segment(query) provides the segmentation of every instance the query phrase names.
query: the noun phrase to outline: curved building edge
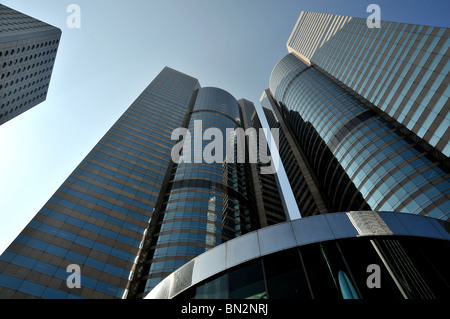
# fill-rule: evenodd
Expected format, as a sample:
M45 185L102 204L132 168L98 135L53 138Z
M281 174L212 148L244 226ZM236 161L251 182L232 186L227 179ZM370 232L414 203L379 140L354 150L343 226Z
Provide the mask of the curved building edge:
M273 225L247 234L224 243L200 255L175 271L149 292L145 299L170 299L209 278L234 267L259 258L293 248L318 243L348 238L371 238L382 237L387 238L410 237L429 238L444 241L450 241L450 230L449 223L432 217L395 212L357 211L349 211L317 215Z

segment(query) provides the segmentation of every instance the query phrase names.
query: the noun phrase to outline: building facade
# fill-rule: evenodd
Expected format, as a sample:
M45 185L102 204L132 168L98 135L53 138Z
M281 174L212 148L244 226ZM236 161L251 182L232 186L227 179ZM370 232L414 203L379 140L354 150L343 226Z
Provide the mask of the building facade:
M18 298L31 296L45 298L122 298L145 231L163 186L170 163L172 145L171 132L182 124L194 90L200 87L198 80L169 68L165 68L140 95L79 165L3 254L0 259L0 290L2 298ZM66 281L69 275L66 271L69 264L78 264L81 269L81 289L68 289Z
M261 227L269 226L286 220L286 213L288 210L280 193L281 186L278 178L278 174L262 174L258 167L272 165L276 159L271 157L270 150L261 149L259 142L260 140L264 141L260 135L263 131L260 130L262 127L259 116L252 102L242 99L238 101L241 108L242 127L246 130L254 128L256 135L256 139L253 143L258 142L254 150L258 150L256 155L257 159L257 163L251 163L248 159L245 164L251 172L251 174L246 174L252 177L252 181L247 183L254 186L254 198L250 200L257 205L261 223ZM269 147L266 143L263 147Z
M387 300L416 299L432 299L447 300L450 295L449 261L441 255L448 252L449 234L444 222L429 217L400 213L364 211L354 211L345 213L334 213L312 216L267 227L227 242L195 258L169 276L147 295L147 299L290 299L332 301L347 299Z
M310 12L302 12L287 42L288 51L295 53L307 61L315 65L345 85L352 88L355 92L442 153L448 157L450 153L450 119L448 115L448 107L450 92L448 74L450 70L449 56L450 40L450 32L448 28L410 24L386 21L381 21L380 28L368 28L366 19Z
M61 34L61 30L55 27L0 4L0 58L0 125L17 116L40 103L46 99L47 94Z
M365 19L302 12L287 44L289 53L278 62L272 71L268 89L263 92L260 101L270 127L280 129L279 153L302 218L263 228L227 242L197 257L170 275L150 292L146 298L241 299L316 299L323 300L356 299L448 299L450 292L449 263L443 256L449 253L450 182L448 152L448 57L448 29L387 22L382 22L382 29L369 29Z
M278 120L279 114L278 117L272 109L275 105L270 93L267 89L263 94L260 101L263 107L263 110L270 127L279 129L279 143L278 150L286 172L299 211L303 217L319 214L324 214L330 212L328 207L319 187L317 179L314 173L311 169L301 149L296 144L295 139L284 121ZM275 112L278 109L274 108Z
M309 189L312 195L297 189L298 204L301 196L314 202L316 206L326 207L327 212L357 210L394 211L425 215L446 220L450 217L450 163L447 150L449 141L448 90L448 29L383 21L380 28L369 28L365 19L314 13L302 12L287 42L288 54L279 61L271 73L269 89L265 90L260 102L272 118L271 125L282 127L286 146L281 150L284 165L295 169L287 169L291 185L296 190L299 179L294 175L302 173L306 180L301 186ZM312 215L309 210L301 206L304 216Z
M256 227L256 220L248 207L247 191L245 181L245 173L240 164L234 164L227 165L220 161L207 162L205 158L207 146L211 141L203 138L208 128L217 127L221 132L225 132L226 128L234 129L240 126L237 120L240 116L238 101L227 92L221 89L208 87L199 89L196 93L190 113L187 128L191 138L184 141L182 161L174 168L167 194L159 211L158 222L151 234L151 242L145 264L146 287L143 292L149 291L166 276L194 257L223 242ZM222 158L226 141L222 140L215 153L222 152ZM228 170L224 171L224 165Z
M344 32L347 25L357 28L360 23L352 24L343 18L328 17L332 24L326 27L303 12L287 44L290 52L277 63L260 101L270 126L280 130L279 151L299 210L304 218L290 220L276 174L262 174L270 156L263 149L266 144L253 145L261 140L260 121L252 103L244 99L238 100L221 88L201 87L197 79L167 67L150 84L86 157L0 258L0 298L257 298L340 299L381 298L448 299L450 291L449 263L444 257L449 251L450 174L441 117L436 121L437 129L427 130L426 122L417 124L428 132L421 136L383 106L341 76L359 76L360 71L333 75L315 54L332 42L334 51L343 45L337 36L354 37ZM387 23L391 32L378 34L379 38L416 37L412 34L396 34L402 30L430 30L437 44L430 49L438 66L429 70L430 76L439 81L434 71L442 69L438 57L446 30ZM442 89L428 96L437 104L417 106L417 112L439 109ZM69 265L80 267L80 288L71 288ZM393 96L408 86L388 87ZM356 55L352 67L357 71L362 63ZM403 75L393 72L394 81L403 81ZM369 271L379 272L373 281L369 281ZM303 42L319 42L302 50ZM404 113L407 107L400 103L395 109ZM417 47L417 57L428 55ZM315 29L313 38L308 37L309 29ZM368 35L357 33L359 41ZM386 43L376 43L380 50Z
M282 207L273 204L267 194L271 194L278 205L280 196L275 181L262 187L256 163L253 171L246 162L239 163L232 158L227 159L226 146L236 147L235 137L218 141L208 153L213 157L223 153L224 160L210 161L205 157L212 137L206 138L209 128L225 134L227 129L241 128L241 104L254 111L254 105L247 100L237 101L230 93L218 88L201 88L197 79L167 67L160 73L124 113L0 257L0 298L141 298L168 275L196 256L226 241L274 222L286 220ZM173 132L184 127L192 136L191 144L183 144L180 161L174 161L173 152L179 136ZM70 265L80 267L80 288L72 287L67 281L71 273L67 270ZM268 212L259 210L254 199L256 189L267 191L266 195L259 194Z
M193 258L208 250L229 240L274 223L286 220L275 175L261 177L258 163L250 163L247 159L250 150L249 143L257 141L257 137L250 141L251 135L244 143L244 148L240 149L241 145L235 130L251 128L257 125L253 103L245 99L237 100L229 93L219 88L205 87L195 91L192 100L192 104L187 113L185 126L191 139L184 136L182 154L180 162L174 165L163 201L155 210L155 216L150 226L134 272L135 276L128 289L128 298L142 298L166 277ZM214 129L219 136L210 135L209 129ZM212 138L217 143L211 148ZM235 131L227 136L227 130ZM243 161L238 160L239 155L243 157ZM247 114L252 114L253 118L248 118ZM212 156L217 158L212 162Z
M411 132L405 130L403 126L349 88L313 64L308 64L294 53L290 53L279 61L272 73L270 80L270 89L266 90L273 110L288 129L295 140L291 145L300 149L318 183L319 190L330 211L367 210L404 212L425 215L445 220L449 219L450 205L450 186L448 161L436 156L436 151L428 148Z

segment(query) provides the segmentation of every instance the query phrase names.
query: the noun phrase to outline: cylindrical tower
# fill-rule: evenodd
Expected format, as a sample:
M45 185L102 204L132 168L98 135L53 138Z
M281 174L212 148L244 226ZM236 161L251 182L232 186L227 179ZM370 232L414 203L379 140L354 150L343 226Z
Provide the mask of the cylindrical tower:
M186 134L183 139L182 160L174 167L172 175L159 215L158 221L154 231L146 264L147 264L145 292L149 291L169 274L196 256L215 246L244 233L255 229L260 225L257 216L249 204L245 175L244 163L235 163L234 158L227 158L226 148L235 143L232 134L227 140L227 131L241 127L238 101L230 94L220 88L206 87L198 90L189 117Z

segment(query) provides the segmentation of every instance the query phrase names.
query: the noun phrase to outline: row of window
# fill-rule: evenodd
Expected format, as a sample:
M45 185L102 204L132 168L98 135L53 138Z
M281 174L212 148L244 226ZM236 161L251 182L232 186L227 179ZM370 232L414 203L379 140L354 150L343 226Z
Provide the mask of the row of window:
M138 247L141 242L133 238L112 230L108 229L108 225L110 229L112 227L107 223L102 227L89 222L83 220L58 211L55 209L51 209L47 207L41 208L40 214L61 221L70 225L75 226L93 233L101 235L120 242L134 247ZM87 208L81 208L79 206L78 211L87 215L91 213ZM106 221L106 218L98 214L91 215L102 220ZM122 224L118 225L118 223L111 223L113 224L122 227ZM111 218L107 222L112 222Z
M131 232L141 234L144 232L144 228L126 221L122 219L115 217L111 216L111 214L106 214L95 210L86 206L82 205L82 201L80 200L76 203L60 197L56 195L54 195L50 198L49 202L64 207L60 210L67 208L86 215L120 227ZM81 219L62 214L63 215L56 215L61 218L62 221L66 221L71 224L83 228L86 222ZM54 214L58 214L58 211L50 210L46 207L40 210L40 213ZM110 203L110 207L105 207L112 210L118 206L111 204Z
M177 173L192 172L196 171L200 172L202 171L217 175L222 175L222 167L217 165L200 165L193 163L183 163L182 165L178 165L176 171L176 176L179 174Z
M97 144L103 151L107 151L112 154L116 154L126 159L134 160L144 164L148 164L150 166L155 166L156 169L163 170L167 168L168 163L167 154L165 159L161 159L157 157L151 156L149 154L135 150L122 144L116 143L115 147L110 147L110 142L104 144L102 140ZM146 159L159 163L155 165L148 161Z
M87 193L85 188L82 188L82 191L76 190L72 184L71 188L63 185L57 190L74 197L100 206L120 213L125 216L146 222L148 221L148 216L144 215L132 210L130 206L141 208L144 212L150 212L153 210L153 206L133 200L120 194L93 185L89 183L84 184L94 191ZM108 201L98 198L96 192L101 191L103 192L99 194L104 194L106 195L101 197L109 196ZM130 207L130 209L123 207L121 205ZM76 181L80 184L84 182ZM153 197L155 202L157 197ZM120 202L124 202L125 204L120 203ZM152 197L149 194L148 197ZM117 202L119 202L118 206Z
M97 147L92 150L90 154L95 154L97 159L98 157L101 162L109 163L107 164L116 162L125 164L130 161L142 165L141 167L149 167L148 171L145 169L141 168L142 172L154 175L157 177L165 176L165 171L167 167L166 163L159 163L159 161L154 160L160 164L150 162L155 159L151 158L143 158L131 155L118 150L99 143ZM135 168L139 170L139 166L137 164Z
M31 50L37 49L57 44L59 43L59 39L56 40L44 42L25 46L21 47L23 48L7 49L3 51L0 51L0 57L5 57L9 56L18 55L21 53L30 51ZM46 52L56 52L56 48L48 51Z
M12 114L17 111L20 110L27 105L32 103L36 100L38 100L43 97L47 93L45 92L39 95L29 99L29 100L24 102L19 105L17 105L13 110L12 108L2 113L0 113L0 119L4 117L8 116L8 114ZM6 106L10 105L9 104L9 102L7 102Z
M34 89L28 91L20 96L15 97L11 102L12 104L15 102L25 98L37 92L47 88L48 87L48 83L46 84L44 84L38 87L34 87ZM7 95L6 91L3 95L3 99L12 95L13 94L17 93L17 89L13 90L15 91L10 91ZM1 108L2 108L9 105L9 101L5 103L2 103ZM33 84L29 83L28 86L29 87L35 83L34 81ZM42 79L37 83L42 82L43 78ZM19 93L21 90L21 88L19 88Z
M18 291L25 294L46 299L79 299L79 297L77 296L61 290L59 290L42 285L34 283L30 281L26 281L21 278L3 273L0 276L0 281L3 287Z
M155 116L151 119L147 118L143 118L140 114L135 117L129 117L128 114L123 116L120 122L115 125L114 129L118 129L129 133L133 136L140 137L144 137L144 141L148 141L150 137L151 139L168 147L172 147L176 141L171 140L171 131L178 126L171 123L167 123L167 125L161 124L167 120L163 117ZM131 123L135 123L132 125Z
M100 150L102 149L94 148L89 154L85 161L83 161L80 167L87 166L97 170L101 172L118 172L122 171L130 174L130 176L135 175L147 179L151 179L152 183L155 183L161 185L164 177L164 174L159 173L152 170L147 166L141 166L134 164L130 164L117 158L109 156ZM159 165L152 168L157 168L159 171ZM112 170L108 168L110 166Z
M43 57L50 54L56 53L56 49L52 49L54 50L49 50L45 52L36 53L36 54L18 58L9 60L9 64L7 61L3 61L2 66L2 68L5 68L17 65L18 63L22 65L26 62ZM30 65L32 67L41 65L49 62L53 62L55 59L55 57L51 58L49 58L45 60L41 58L41 61L38 61L32 65L31 64L31 62L29 62L28 68L24 67L22 71L28 70ZM20 72L20 68L19 67L18 72L19 73Z
M159 275L157 274L171 272L176 270L180 267L184 265L188 261L190 260L186 257L187 258L183 260L177 259L169 259L162 261L156 261L152 263L151 268L152 276ZM172 253L168 253L174 257L178 255L184 256L188 256L194 257L204 252L206 248L195 246L180 246L180 254ZM167 250L164 254L168 254ZM148 291L150 290L145 290Z
M47 25L42 22L35 19L25 18L22 19L23 23L18 21L19 18L14 19L14 18L9 19L12 20L10 23L6 23L2 25L0 25L1 27L1 32L10 32L27 30L34 29L40 29L43 27L47 27ZM3 12L2 15L3 16Z
M154 137L158 142L163 143L169 143L166 145L174 145L175 141L170 140L171 136L171 131L170 133L166 132L162 132L161 130L157 130L158 126L155 122L147 120L141 118L138 120L135 118L128 117L128 115L123 115L121 118L120 124L118 124L118 128L128 128L125 130L130 130L133 128L135 128L142 132L143 136ZM165 121L162 117L160 121ZM139 122L144 122L142 124ZM172 128L175 129L175 127Z
M143 92L137 101L144 102L144 105L154 105L157 107L161 106L164 113L167 109L173 112L178 111L181 113L176 112L178 116L180 113L184 115L187 109L187 104L188 104L192 94L192 90L189 94L184 94L180 95L178 92L178 87L174 87L170 86L167 91L156 92L154 91L149 91Z
M98 254L107 254L118 258L125 261L134 262L137 255L131 254L129 251L125 251L100 242L98 239L94 240L84 237L77 233L70 232L65 230L60 227L56 227L46 224L34 219L27 225L31 228L44 233L48 235L52 235L78 245L92 249L98 251ZM26 245L26 241L22 242ZM27 238L30 240L31 236Z
M189 199L187 198L202 200L207 200L216 202L221 203L222 201L222 194L221 190L216 190L216 191L203 188L194 188L188 187L190 188L184 188L172 190L169 196L169 201L176 201L182 199Z
M229 117L222 113L217 113L208 109L204 111L197 111L192 113L190 121L189 126L194 126L194 121L201 121L201 123L203 130L211 127L215 127L219 128L223 130L227 128L234 129L238 126L235 121L236 120Z
M9 82L5 82L4 85L0 83L0 90L5 89L9 87L19 83L19 81L22 82L28 80L30 77L30 80L34 77L38 76L42 73L47 72L46 75L42 76L39 80L35 81L32 84L31 82L23 86L19 86L19 88L15 88L14 91L9 91L8 95L14 94L18 91L19 92L24 89L25 89L31 85L33 85L37 83L39 83L45 80L50 79L50 75L48 72L49 69L52 69L50 68L45 69L47 70L42 70L38 72L30 73L30 74L20 78L21 79L17 78L15 81L13 80Z
M170 127L177 127L181 126L185 114L182 114L182 112L175 112L171 109L167 109L173 112L161 113L162 109L168 107L165 105L159 105L157 101L152 101L148 103L143 103L138 99L127 111L126 115L128 115L138 121L142 120L147 123L151 123L155 124L164 125ZM164 120L159 122L158 119Z
M42 60L32 64L31 63L22 67L20 67L16 70L12 70L8 71L6 70L1 74L0 78L2 79L7 78L11 76L13 76L17 73L18 74L21 72L23 72L34 69L36 66L36 68L46 64L54 62L55 58L55 57L44 60ZM13 63L12 59L9 63L5 62L2 65L3 68L6 68L8 66L12 66L13 64ZM15 66L18 63L17 58L14 64Z
M154 181L148 179L144 181L140 181L128 175L124 175L119 172L112 171L108 169L102 167L101 170L102 174L95 174L87 171L79 166L73 173L79 173L83 176L87 176L90 180L95 181L99 181L103 183L114 187L120 190L124 190L128 193L135 194L144 198L149 194L147 192L143 192L139 189L151 190L157 193L160 191L160 186L156 186L152 185ZM123 181L130 186L128 186L123 183L115 181L117 178ZM84 166L99 167L93 164L89 163ZM72 176L77 176L73 178L81 178L79 176L72 174ZM162 184L159 180L157 184Z
M165 246L162 244L171 243L179 242L186 243L193 243L206 244L206 236L211 236L211 234L217 235L219 234L212 233L200 232L194 233L189 230L181 230L172 232L160 234L158 239L159 245L155 250L154 256L165 256L166 252L175 253L179 250L186 249L184 248L176 248L179 247L199 247L194 245L190 246L180 246L176 245L172 246ZM220 237L216 236L218 241L220 242Z
M39 284L13 276L5 274L0 274L1 282L0 280L2 286L10 289L15 290L34 296L44 298L78 298L76 295L70 294L63 291L54 289L47 286ZM23 267L25 267L60 279L65 282L70 274L64 269L26 257L6 251L3 255L11 260L11 262ZM125 289L90 277L86 275L83 275L81 281L82 286L94 290L99 291L111 296L121 298ZM51 275L48 273L54 273Z
M109 134L102 139L102 142L111 146L116 147L127 152L132 152L139 155L144 157L147 156L147 157L151 155L154 160L158 161L163 164L168 162L168 158L170 149L164 149L161 147L148 141L145 146L140 143L124 138L124 135L120 135L114 132L115 131L110 131Z
M121 278L128 279L129 273L129 269L125 269L103 261L78 253L38 239L20 234L15 241L24 245L68 260L81 266L82 265L87 266L92 268ZM43 262L35 259L8 251L6 251L1 257L4 261L32 269L38 264ZM59 267L47 263L47 270L46 274L53 276Z
M159 119L153 119L152 121L133 119L131 119L126 116L124 116L120 123L116 124L111 131L111 132L115 133L116 132L121 134L128 139L132 139L141 144L142 145L150 144L157 148L164 150L165 148L169 149L172 148L176 141L171 140L171 130L176 127L164 127L156 123ZM134 121L134 125L131 125L130 119ZM163 145L152 144L154 143L162 144ZM140 124L140 122L145 122L147 123Z
M104 198L103 194L109 197L107 198L112 200L111 202L123 201L129 207L128 211L128 215L144 221L148 219L146 216L133 211L130 206L138 207L144 210L153 210L152 202L156 202L157 197L153 196L148 193L139 192L132 188L119 183L116 186L111 182L103 187L95 185L92 181L101 181L102 178L93 174L83 174L83 176L89 176L92 178L87 178L88 181L85 181L86 178L77 178L70 176L67 180L68 183L73 183L70 188L76 188L81 190L80 193L88 190L93 195ZM112 187L107 186L112 186L116 188L112 190ZM121 187L120 190L117 186Z

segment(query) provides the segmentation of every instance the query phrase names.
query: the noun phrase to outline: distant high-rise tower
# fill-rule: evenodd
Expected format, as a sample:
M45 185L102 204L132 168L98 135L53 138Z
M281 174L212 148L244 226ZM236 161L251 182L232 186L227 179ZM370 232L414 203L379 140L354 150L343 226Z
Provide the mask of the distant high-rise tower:
M40 103L46 99L47 93L62 30L0 4L0 119L0 125L6 122Z
M178 163L172 162L172 152L176 141L172 139L173 130L185 127L193 136L200 133L200 139L208 128L216 128L225 134L227 128L233 129L241 127L241 104L226 91L216 88L201 88L197 79L166 67L141 94L85 158L3 254L0 258L0 298L36 297L41 298L130 298L141 297L169 274L196 256L221 243L266 225L285 220L283 208L278 203L280 196L275 182L263 187L255 172L251 171L246 163L236 163L232 160L208 163L194 155L212 141L194 139L192 145L194 158ZM81 273L81 288L69 288L66 281L70 274L66 270L70 264L79 265ZM273 197L261 196L265 211L261 212L254 201L255 189L270 192ZM223 140L216 152L224 151L227 141ZM247 107L254 107L251 102L244 100ZM183 157L188 153L183 147ZM198 133L198 122L202 127Z

